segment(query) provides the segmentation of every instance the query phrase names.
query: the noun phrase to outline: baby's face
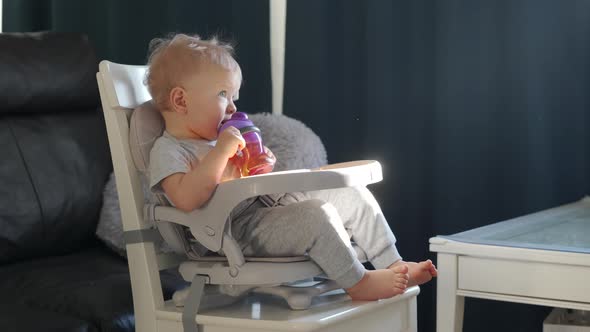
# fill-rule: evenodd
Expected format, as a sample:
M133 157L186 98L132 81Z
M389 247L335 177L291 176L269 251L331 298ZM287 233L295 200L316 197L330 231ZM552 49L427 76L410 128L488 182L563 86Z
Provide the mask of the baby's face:
M216 65L209 65L191 78L187 80L184 87L186 91L187 115L187 127L192 137L210 140L215 140L217 137L217 133L222 121L230 118L232 114L236 112L237 108L234 103L238 98L239 91L241 84L241 73L239 70L233 72Z

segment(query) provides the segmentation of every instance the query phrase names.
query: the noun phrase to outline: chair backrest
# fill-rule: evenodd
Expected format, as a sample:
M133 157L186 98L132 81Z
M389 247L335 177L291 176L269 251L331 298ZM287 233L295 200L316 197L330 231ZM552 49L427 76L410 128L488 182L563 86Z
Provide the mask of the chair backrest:
M129 145L129 119L134 109L152 98L143 83L146 70L145 66L122 65L103 60L99 65L99 71L97 77L115 175L124 231L139 231L151 228L151 224L143 219L143 210L145 199L141 185L140 173L134 165ZM155 320L155 309L163 307L164 303L159 271L177 265L180 261L177 255L157 255L156 249L153 242L140 242L126 245L134 302L135 314L145 316L141 319L135 319L139 323L149 322L150 318ZM136 330L141 331L152 328L147 326L143 327L138 325Z
M122 176L131 176L131 198L123 202L133 202L137 211L142 211L144 196L137 196L135 187L138 174L147 176L149 165L149 153L156 139L161 136L164 126L164 121L160 113L152 102L150 93L144 83L144 79L146 72L146 66L126 65L103 61L100 65L100 73L104 72L103 81L106 102L105 111L105 121L107 117L106 108L114 110L116 126L114 140L119 140L123 144L122 155L112 154L113 164L121 164L128 172ZM161 221L158 225L159 232L165 240L167 244L175 253L195 258L201 256L204 252L202 247L189 241L190 234L185 226ZM170 264L174 265L181 259L172 255L157 255L161 268ZM132 231L145 228L152 225L138 226L133 219L126 223L126 216L122 214L124 231ZM168 201L161 195L153 195L154 201L162 205L169 205ZM117 188L127 186L126 180L121 180L115 169ZM118 143L111 140L111 146ZM132 211L128 212L134 216L130 218L135 218ZM146 183L146 177L142 177Z
M99 65L99 70L97 77L112 158L121 208L123 227L125 231L145 229L151 227L143 219L143 209L145 198L141 189L140 174L134 165L129 144L129 119L134 109L141 104L151 98L147 88L142 84L146 69L145 66L122 65L106 61L102 61Z

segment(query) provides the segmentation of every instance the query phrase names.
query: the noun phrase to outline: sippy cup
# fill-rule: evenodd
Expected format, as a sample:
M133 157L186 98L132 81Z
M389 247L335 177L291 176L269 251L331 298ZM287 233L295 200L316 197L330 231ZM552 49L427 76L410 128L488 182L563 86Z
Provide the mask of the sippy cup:
M233 126L239 130L246 143L246 147L230 159L240 169L242 176L262 174L271 172L274 166L275 159L270 157L264 150L260 130L248 118L246 114L242 112L237 112L232 115L231 119L224 121L218 131L220 133L228 127Z

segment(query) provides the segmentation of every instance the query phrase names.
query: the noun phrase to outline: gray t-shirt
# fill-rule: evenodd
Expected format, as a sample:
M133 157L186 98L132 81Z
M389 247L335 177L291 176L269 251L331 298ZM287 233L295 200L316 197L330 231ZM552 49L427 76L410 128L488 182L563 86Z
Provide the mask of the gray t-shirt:
M149 179L149 186L152 192L158 194L165 194L161 186L162 180L171 175L177 173L188 173L215 146L216 141L210 141L198 139L177 139L166 131L164 131L163 135L156 140L150 152ZM240 213L256 198L251 198L239 203L232 212L233 216ZM233 166L228 166L223 175L228 176L234 172ZM167 200L172 205L170 199Z

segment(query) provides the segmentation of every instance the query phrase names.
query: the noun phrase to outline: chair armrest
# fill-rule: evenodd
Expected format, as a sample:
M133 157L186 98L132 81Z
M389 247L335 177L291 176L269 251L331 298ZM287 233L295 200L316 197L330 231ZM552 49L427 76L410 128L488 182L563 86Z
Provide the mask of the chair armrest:
M157 206L154 211L154 220L159 221L166 221L184 225L190 228L192 233L201 244L213 251L219 251L222 245L222 238L228 217L233 208L240 202L250 197L267 194L303 191L311 191L356 186L363 186L383 180L380 162L369 160L356 161L329 165L315 169L305 169L276 172L231 180L219 184L208 202L200 208L187 213L172 207Z

